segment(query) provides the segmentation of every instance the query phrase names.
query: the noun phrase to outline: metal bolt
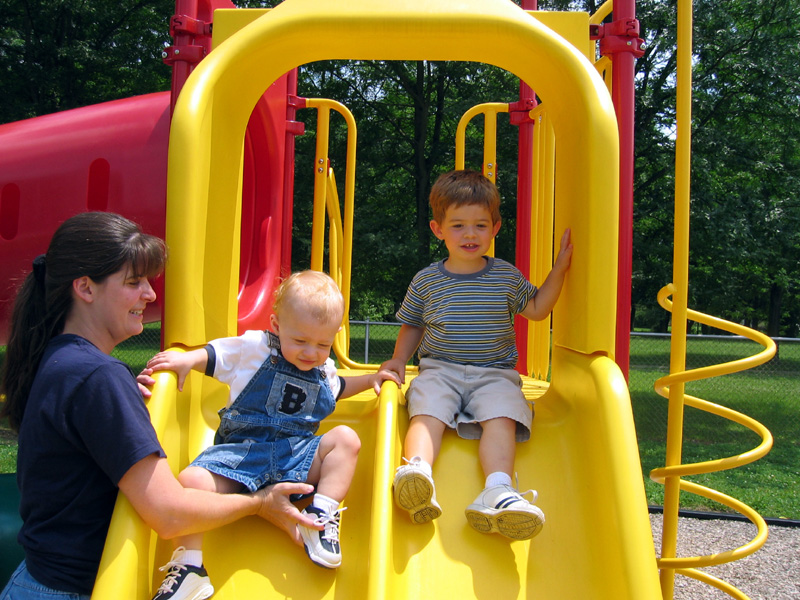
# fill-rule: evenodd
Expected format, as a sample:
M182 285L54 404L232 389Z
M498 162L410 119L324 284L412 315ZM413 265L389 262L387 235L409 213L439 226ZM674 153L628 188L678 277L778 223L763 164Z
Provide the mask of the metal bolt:
M177 55L180 53L180 50L176 48L174 51L174 54Z
M164 58L164 59L168 57L168 53L167 51L163 51L162 54L162 58Z

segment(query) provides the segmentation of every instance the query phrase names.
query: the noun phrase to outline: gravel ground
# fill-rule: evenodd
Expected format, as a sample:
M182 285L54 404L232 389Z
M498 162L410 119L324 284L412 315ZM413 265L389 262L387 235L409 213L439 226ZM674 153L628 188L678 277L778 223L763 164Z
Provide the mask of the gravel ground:
M770 525L768 540L763 547L753 554L743 559L702 570L737 587L752 600L800 600L800 527ZM710 520L680 517L679 521L678 542L678 557L706 555L731 550L746 544L756 535L757 530L753 523L727 520ZM676 575L674 600L730 600L730 596L717 589L690 578ZM657 553L660 552L662 520L662 514L650 514Z

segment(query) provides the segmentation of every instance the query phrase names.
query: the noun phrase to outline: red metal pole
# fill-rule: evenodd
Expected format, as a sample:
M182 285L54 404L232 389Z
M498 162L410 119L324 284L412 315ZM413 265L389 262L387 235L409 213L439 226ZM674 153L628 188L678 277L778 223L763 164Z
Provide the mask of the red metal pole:
M519 101L510 108L511 123L519 126L518 139L517 207L516 250L516 265L526 278L530 278L530 250L531 238L530 234L532 189L533 133L534 122L527 115L536 105L535 95L531 87L520 80L519 93ZM527 374L527 351L528 321L524 317L515 316L515 326L517 345L519 355L517 369L520 373ZM526 10L537 10L537 0L522 0L521 7Z
M635 0L615 0L611 23L605 24L600 39L600 54L610 55L612 63L612 98L617 115L620 146L619 197L619 236L615 359L627 380L630 358L631 300L632 265L633 201L634 133L634 89L635 59L642 54L642 41L639 37L639 24L635 17Z

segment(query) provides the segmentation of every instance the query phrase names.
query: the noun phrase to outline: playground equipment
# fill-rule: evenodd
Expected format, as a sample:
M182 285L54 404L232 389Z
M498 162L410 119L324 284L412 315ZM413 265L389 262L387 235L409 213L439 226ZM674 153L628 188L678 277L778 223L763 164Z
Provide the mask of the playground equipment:
M326 427L344 423L354 428L362 439L362 452L342 526L343 566L335 572L321 572L281 533L257 519L247 519L206 535L206 563L221 598L326 597L406 598L431 596L652 599L670 597L673 570L694 574L670 555L666 499L664 558L657 562L651 535L625 374L614 361L627 352L619 339L620 287L625 288L625 222L616 209L629 189L631 161L616 158L632 148L624 95L625 47L639 46L630 2L604 34L602 22L612 7L608 3L596 14L527 12L505 0L467 0L457 3L411 0L389 3L360 0L322 5L315 0L287 0L272 11L239 10L222 1L179 1L172 25L176 43L165 55L175 66L172 95L159 94L0 127L2 139L19 139L45 127L67 135L87 126L98 134L76 154L94 157L72 201L57 206L56 220L85 209L114 210L137 217L153 233L166 235L172 254L165 281L162 329L165 347L196 347L213 338L266 326L271 289L290 263L293 139L303 128L294 118L298 107L347 112L333 102L297 98L294 68L319 59L458 60L492 63L516 74L543 102L529 107L529 147L523 149L518 214L518 267L539 282L552 263L552 232L572 228L575 251L569 277L553 316L552 340L546 324L519 329L525 394L537 402L532 442L520 446L517 462L523 486L536 487L548 521L543 533L528 543L474 533L461 513L483 483L474 445L447 434L434 472L444 515L430 526L416 527L392 506L390 487L407 421L402 391L387 383L378 399L367 393L342 401ZM173 374L161 373L148 408L175 473L212 441L217 409L225 403L226 390L217 382L194 374L179 394ZM93 598L149 598L170 553L120 496ZM348 161L343 215L336 198L320 117L311 267L323 269L325 212L330 222L328 267L348 298L354 205L353 164ZM0 161L25 167L19 181L0 184L3 243L11 243L38 218L23 201L36 180L48 177L45 166L30 167L31 157L0 155ZM334 346L341 365L353 371L375 368L349 359L346 330ZM117 159L111 145L120 132L101 127L112 117L131 127ZM21 272L43 244L29 238L14 269ZM663 474L671 491L685 473L671 457ZM621 64L595 58L589 30ZM725 558L737 558L758 548L766 537L759 524L759 538ZM487 127L484 173L492 175L491 127ZM141 180L152 180L141 207L132 205ZM674 378L669 380L671 404L673 395L683 391ZM485 114L509 109L490 105L477 110ZM463 147L457 142L455 166L461 166ZM149 158L146 178L136 169ZM132 168L117 172L118 160Z

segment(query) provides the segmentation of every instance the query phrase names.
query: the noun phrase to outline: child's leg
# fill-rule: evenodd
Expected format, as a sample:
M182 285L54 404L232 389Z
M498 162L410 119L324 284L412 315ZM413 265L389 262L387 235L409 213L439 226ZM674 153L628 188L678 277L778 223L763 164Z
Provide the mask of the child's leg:
M178 478L183 487L221 493L236 493L243 489L242 484L199 467L190 466L179 473ZM182 547L189 551L202 549L203 533L199 533L173 539L173 547Z
M356 469L358 455L361 444L357 434L350 428L346 426L338 426L322 436L315 458L309 471L308 482L317 485L317 493L339 502L343 500L347 493Z
M497 532L512 539L522 540L532 538L540 532L544 523L544 515L538 507L528 501L511 485L516 451L516 421L503 417L486 420L481 423L483 430L479 447L479 455L482 468L486 477L485 487L474 502L468 506L465 512L469 524L475 529L483 533Z
M208 598L215 592L203 564L202 551L203 534L195 534L173 539L174 552L168 564L160 569L167 572L161 585L154 596L153 600L173 598L191 598L199 600ZM212 473L202 468L189 466L179 474L178 480L184 487L222 493L234 493L240 491L243 486L237 482Z
M394 498L397 505L408 512L413 523L420 524L427 523L439 517L442 511L436 500L435 490L432 474L432 465L438 456L441 446L442 438L446 424L440 420L428 415L417 415L411 418L404 446L407 463L397 468L393 482Z
M426 415L418 415L411 418L404 444L404 453L407 458L418 457L429 465L433 465L440 451L443 435L446 425L440 420L434 417Z
M479 445L479 458L485 477L498 473L505 473L508 477L508 483L511 484L511 477L514 471L514 466L516 451L516 422L511 419L501 417L488 420L481 423L483 430Z
M317 483L317 490L310 505L304 509L304 513L315 516L318 524L324 525L323 531L297 525L308 557L316 564L326 568L337 568L341 563L341 549L339 541L340 503L347 494L354 475L361 443L357 435L350 427L338 426L322 436L308 476L308 483Z

